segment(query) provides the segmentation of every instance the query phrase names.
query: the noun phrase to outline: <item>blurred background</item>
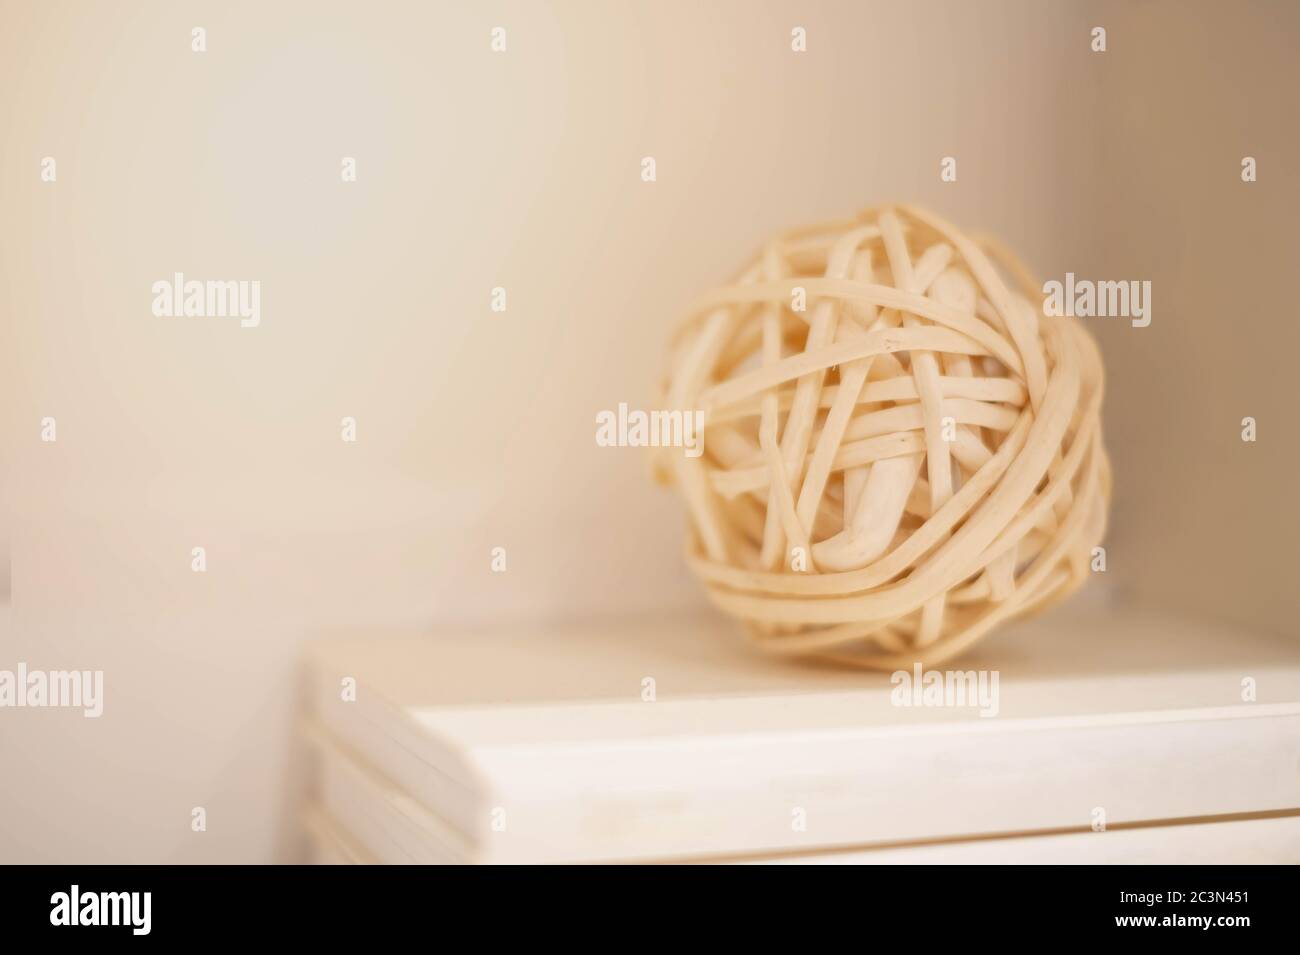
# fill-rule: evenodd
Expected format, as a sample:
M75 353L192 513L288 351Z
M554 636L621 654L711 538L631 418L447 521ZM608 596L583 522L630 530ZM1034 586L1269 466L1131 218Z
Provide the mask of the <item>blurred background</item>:
M0 862L274 861L297 857L289 814L299 771L290 750L301 646L333 628L446 628L702 608L705 600L680 560L685 516L674 494L653 486L643 454L593 443L597 411L652 403L668 327L698 293L725 280L772 231L897 199L929 206L960 225L999 236L1041 275L1152 281L1152 325L1095 320L1109 372L1105 431L1116 469L1107 581L1112 598L1293 635L1300 550L1295 470L1293 231L1300 218L1295 97L1300 8L1291 3L824 2L490 3L0 2L0 605L0 668L104 669L106 713L97 721L70 710L0 710ZM261 323L153 316L151 284L172 276L261 281ZM207 807L209 837L192 838L189 807ZM1242 417L1257 418L1259 441L1241 442ZM491 548L506 548L508 572L491 573ZM957 158L957 182L939 181L944 156ZM207 573L191 572L192 548L206 548ZM342 157L356 158L357 181L341 182ZM792 28L807 30L807 52L791 52ZM342 417L356 418L357 441L340 440ZM1258 182L1241 181L1245 156L1257 159ZM493 287L507 289L506 312L489 308ZM640 180L645 156L656 158L657 182ZM45 417L57 420L57 442L40 440ZM206 30L206 52L192 52L192 28ZM44 158L56 159L57 181L41 181ZM1106 28L1106 52L1091 50L1096 26ZM496 26L506 28L506 51L489 46Z

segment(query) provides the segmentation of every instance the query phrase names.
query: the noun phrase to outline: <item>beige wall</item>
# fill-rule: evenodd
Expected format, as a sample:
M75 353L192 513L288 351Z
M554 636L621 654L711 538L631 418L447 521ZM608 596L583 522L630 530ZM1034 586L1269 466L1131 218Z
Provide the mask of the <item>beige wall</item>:
M1119 586L1136 598L1297 636L1300 509L1294 493L1299 456L1294 363L1300 339L1294 292L1300 200L1300 126L1296 123L1297 49L1300 42L1300 6L1281 2L1225 4L1117 3L1106 10L1110 41L1107 69L1098 74L1092 124L1097 183L1086 258L1098 276L1148 278L1153 282L1154 320L1145 330L1107 324L1101 331L1110 384L1106 423L1116 468L1112 571ZM1243 444L1241 420L1248 415L1258 420L1258 442ZM1258 182L1241 182L1242 157L1258 160Z
M295 663L302 642L325 628L447 625L703 605L680 561L682 511L638 453L594 446L596 411L651 400L667 325L697 292L725 278L770 230L899 197L932 206L958 222L1000 234L1040 272L1154 279L1156 318L1148 330L1104 329L1118 486L1111 581L1140 599L1179 601L1190 579L1192 607L1278 629L1291 621L1296 508L1286 508L1288 449L1286 223L1297 220L1284 106L1297 20L1282 4L1203 10L1208 26L1172 3L1105 7L1047 3L411 4L380 14L365 4L0 3L0 415L13 581L0 664L105 669L108 698L103 719L40 711L0 714L0 749L22 783L0 790L1 860L259 860L285 852ZM262 326L150 315L150 283L180 269L195 278L261 280ZM1235 173L1240 153L1259 156L1262 182L1243 187ZM1110 29L1108 54L1089 53L1086 32L1099 16ZM1260 417L1261 442L1245 448L1235 439L1242 414ZM489 52L488 30L508 27L508 53ZM339 182L340 157L358 158L359 182ZM193 805L209 809L209 833L189 832ZM808 53L789 52L791 26L808 28ZM944 155L958 157L958 183L938 182ZM507 547L508 573L489 573L491 547ZM492 286L508 288L508 313L488 311ZM358 418L359 442L339 441L341 416ZM657 158L658 183L638 181L642 156ZM209 573L190 573L194 545L208 548ZM208 52L190 52L190 27L207 27ZM58 443L39 442L39 421L57 417ZM39 182L41 157L57 158L58 182Z

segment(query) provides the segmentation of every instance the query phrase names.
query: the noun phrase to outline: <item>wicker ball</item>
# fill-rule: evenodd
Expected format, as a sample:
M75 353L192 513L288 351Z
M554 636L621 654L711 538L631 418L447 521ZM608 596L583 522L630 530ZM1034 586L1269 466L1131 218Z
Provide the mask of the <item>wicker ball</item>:
M1077 589L1093 571L1110 501L1110 472L1099 429L1103 374L1099 351L1076 319L1043 315L1041 287L1018 261L991 241L971 238L932 214L909 206L867 210L852 219L791 230L773 239L733 283L703 296L676 331L662 400L667 408L703 412L702 454L660 451L659 474L680 487L693 525L687 558L715 604L744 623L761 646L779 653L817 656L883 670L944 662L1006 620L1043 607Z

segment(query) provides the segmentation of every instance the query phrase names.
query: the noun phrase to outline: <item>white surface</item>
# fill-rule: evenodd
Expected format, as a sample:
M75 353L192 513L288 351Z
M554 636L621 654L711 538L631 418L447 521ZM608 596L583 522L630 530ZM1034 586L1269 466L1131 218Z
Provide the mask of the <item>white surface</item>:
M913 846L902 846L747 860L759 864L885 865L890 864L1141 864L1206 865L1239 864L1300 864L1300 815L1276 817L1005 838Z
M1300 864L1300 815L1281 816L978 839L929 844L866 846L847 850L695 860L744 864L850 865L951 864ZM443 829L437 820L377 775L323 742L320 753L326 775L320 803L309 807L304 820L319 862L402 865L452 863L463 861L448 852L433 830Z
M365 847L375 860L387 864L449 864L465 862L470 858L471 850L465 839L430 811L353 754L347 753L317 728L308 725L304 733L317 762L318 789L315 796L320 808ZM319 822L318 816L308 813L308 823Z
M1145 616L1049 616L983 648L966 666L999 669L1000 715L986 720L970 709L893 707L887 677L777 666L731 647L706 624L651 622L613 634L609 629L335 644L316 654L317 717L325 727L469 843L469 861L563 861L698 857L1089 827L1098 809L1114 824L1300 809L1300 674L1288 646ZM337 687L346 673L360 682L357 703L340 703ZM656 676L658 701L638 702L639 672ZM1257 684L1256 701L1241 701L1245 677ZM504 811L505 829L490 826Z

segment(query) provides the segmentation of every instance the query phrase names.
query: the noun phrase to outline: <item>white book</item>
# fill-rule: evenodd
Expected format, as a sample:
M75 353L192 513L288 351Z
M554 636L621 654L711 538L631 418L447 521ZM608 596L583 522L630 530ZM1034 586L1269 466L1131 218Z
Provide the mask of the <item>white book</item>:
M402 801L407 828L385 836L415 861L508 862L682 859L805 852L987 836L1076 831L1174 820L1212 822L1248 814L1300 811L1300 653L1293 642L1264 639L1221 627L1109 611L1052 615L1008 629L950 668L997 675L997 694L971 706L925 706L885 674L853 672L762 657L717 618L640 620L543 630L336 640L317 646L311 656L313 721L375 786L354 786L353 805L364 807L377 788Z
M703 858L691 861L751 864L883 865L920 864L1295 864L1300 863L1300 813L1237 815L1214 821L1166 821L1153 824L1121 824L1098 831L1049 831L1030 834L960 838L956 840L878 844L846 849L830 849L756 856L748 854ZM393 783L310 725L305 734L317 755L320 781L316 802L306 808L304 819L317 862L398 865L459 863L465 858L444 823Z

